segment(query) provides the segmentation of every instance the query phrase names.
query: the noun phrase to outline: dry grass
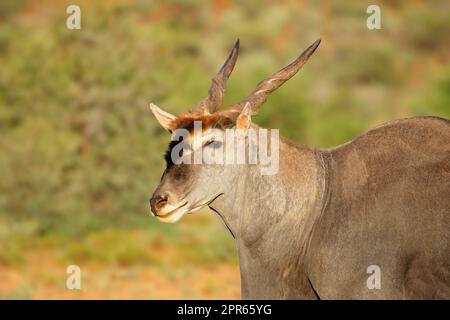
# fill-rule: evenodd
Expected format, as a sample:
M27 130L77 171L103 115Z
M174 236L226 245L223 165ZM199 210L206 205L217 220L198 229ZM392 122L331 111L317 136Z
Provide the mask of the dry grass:
M22 266L19 270L11 267L0 267L0 297L4 299L240 299L240 281L237 267L233 265L221 264L214 266L202 266L190 268L169 269L165 270L155 267L134 266L126 267L99 265L82 265L82 290L70 290L65 288L66 276L66 266L57 262L47 252L45 257L37 256L29 264Z
M53 245L48 242L40 242L29 247L20 263L0 264L0 298L5 299L240 299L240 286L239 273L236 261L209 260L204 263L192 263L190 259L201 261L201 257L195 257L195 248L188 254L178 245L173 246L152 242L143 242L147 248L132 243L147 238L141 231L109 231L105 234L97 235L79 243L75 240L53 239ZM67 290L66 285L66 268L73 263L81 267L81 290ZM109 248L101 242L105 239L111 239L114 232L118 233ZM129 241L119 250L110 250L116 246L120 247L119 242L127 237ZM92 246L90 251L86 251L87 246Z
M13 235L0 241L0 298L5 299L240 299L240 280L233 239L214 217L207 212L187 217L177 225L162 226L152 218L148 218L148 229L118 229L112 228L88 234L77 239L52 234L30 240L28 236L20 237ZM81 290L70 290L66 288L67 267L74 264L81 268Z

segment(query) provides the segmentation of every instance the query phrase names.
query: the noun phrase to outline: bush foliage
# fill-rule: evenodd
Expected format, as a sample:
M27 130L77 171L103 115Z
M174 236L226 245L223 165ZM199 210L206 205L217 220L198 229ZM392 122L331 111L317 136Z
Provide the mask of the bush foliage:
M227 88L226 106L244 98L260 80L284 66L318 37L322 37L322 45L301 72L273 94L254 121L263 126L281 129L282 135L315 147L330 147L346 142L370 127L391 119L417 115L435 115L450 118L450 70L448 63L450 19L448 1L415 2L397 1L382 1L382 30L371 31L366 28L366 5L358 1L341 2L247 1L236 3L224 0L207 1L78 1L82 11L82 30L68 30L65 25L67 1L4 1L0 7L0 204L1 239L7 239L19 230L22 237L44 236L55 233L75 237L107 228L166 228L147 217L148 200L164 168L162 154L169 137L159 126L148 110L150 101L177 115L194 106L206 93L212 76L221 65L236 38L241 38L241 55ZM126 262L141 254L140 247L125 248L112 258ZM69 252L82 257L92 254L87 246ZM13 245L8 252L13 260L17 253Z

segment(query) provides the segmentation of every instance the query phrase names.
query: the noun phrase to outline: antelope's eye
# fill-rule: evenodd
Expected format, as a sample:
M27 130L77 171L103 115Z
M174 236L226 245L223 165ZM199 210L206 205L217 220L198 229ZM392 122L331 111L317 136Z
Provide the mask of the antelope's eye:
M204 146L206 147L207 146L215 149L219 148L222 144L222 142L221 141L213 140L208 140L210 141L206 142Z

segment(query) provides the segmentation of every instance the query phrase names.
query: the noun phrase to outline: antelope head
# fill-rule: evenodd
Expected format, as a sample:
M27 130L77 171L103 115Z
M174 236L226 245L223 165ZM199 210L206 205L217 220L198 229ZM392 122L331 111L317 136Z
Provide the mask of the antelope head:
M172 223L178 221L186 214L191 213L211 204L217 197L226 195L233 189L233 185L241 175L244 165L209 163L202 161L195 161L196 154L203 158L214 158L219 151L228 150L230 143L228 139L224 139L228 130L233 129L237 132L246 132L251 125L251 116L257 115L260 108L272 92L297 73L320 44L320 38L303 52L295 61L258 84L255 90L244 100L231 106L223 111L218 111L223 103L226 83L237 61L239 49L239 39L235 44L229 56L219 71L213 78L207 97L200 101L197 107L180 116L175 116L150 103L150 108L161 126L172 134L172 138L165 156L167 166L163 174L159 185L150 199L151 214L156 216L160 221ZM240 134L238 138L242 139L244 135ZM249 139L243 138L245 143Z

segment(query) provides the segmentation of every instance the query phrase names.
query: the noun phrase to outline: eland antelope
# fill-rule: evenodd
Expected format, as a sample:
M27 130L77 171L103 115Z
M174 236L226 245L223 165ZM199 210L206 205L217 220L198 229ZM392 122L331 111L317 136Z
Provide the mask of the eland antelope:
M166 154L167 165L159 185L150 199L150 213L163 222L176 222L185 215L207 206L216 213L236 240L240 264L242 299L450 299L450 120L429 116L392 121L372 129L343 145L327 150L313 149L280 137L278 172L264 176L260 170L261 164L237 163L192 164L174 160L172 151L179 141L173 140ZM181 116L175 116L151 104L151 109L159 123L173 135L180 128L192 134L182 140L188 150L200 150L208 155L229 144L218 133L233 129L244 132L263 129L250 122L270 94L298 72L320 44L320 38L310 46L293 62L260 83L248 97L224 110L219 111L224 99L225 86L238 58L239 40L220 70L213 78L209 93L196 108ZM178 160L192 156L189 152L178 152ZM249 146L250 136L240 135L245 147ZM194 133L193 127L196 122L201 124L201 132ZM374 276L378 277L375 287L370 282Z

